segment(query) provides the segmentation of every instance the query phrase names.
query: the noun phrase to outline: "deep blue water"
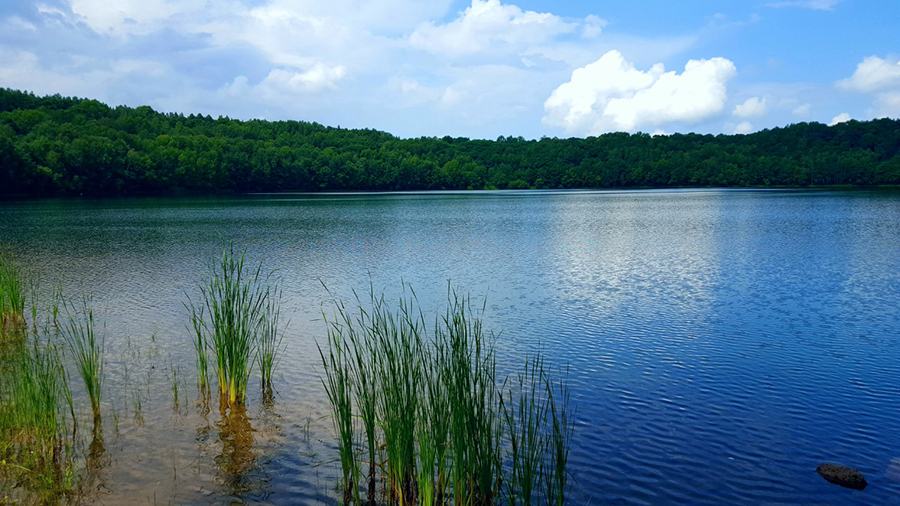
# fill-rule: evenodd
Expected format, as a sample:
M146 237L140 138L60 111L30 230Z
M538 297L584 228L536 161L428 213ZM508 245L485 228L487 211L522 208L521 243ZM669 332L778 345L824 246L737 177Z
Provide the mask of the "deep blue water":
M335 502L333 444L314 342L324 338L323 310L330 311L330 293L345 300L370 285L394 298L408 282L426 310L441 311L448 284L487 301L486 325L499 333L500 369L515 372L527 355L540 351L553 365L566 366L578 421L571 458L573 504L900 504L900 193L889 191L762 191L680 190L617 192L514 192L370 195L266 195L211 199L17 202L0 204L0 242L11 246L48 292L58 282L69 293L91 292L105 322L110 355L107 404L120 415L115 438L108 436L108 463L95 497L109 503L153 500L170 503L268 500L273 503ZM253 444L243 449L251 457L237 462L215 414L204 416L189 404L173 410L170 378L180 373L186 392L193 394L193 359L183 301L197 293L197 280L225 240L233 240L283 277L284 309L290 315L286 355L278 370L276 405L264 409L250 396ZM871 484L861 493L829 484L814 472L818 462L835 461L860 469ZM135 395L143 400L141 421L135 415Z

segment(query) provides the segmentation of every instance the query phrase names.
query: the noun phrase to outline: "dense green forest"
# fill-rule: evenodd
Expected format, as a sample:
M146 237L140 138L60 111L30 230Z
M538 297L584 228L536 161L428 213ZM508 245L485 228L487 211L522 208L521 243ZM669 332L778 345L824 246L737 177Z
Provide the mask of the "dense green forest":
M451 137L403 139L375 130L349 130L300 121L241 121L228 118L155 112L151 107L110 107L95 100L55 96L40 97L16 90L0 89L0 194L20 196L111 195L276 191L317 191L635 187L867 185L900 184L900 120L851 121L830 127L819 123L801 123L747 135L718 135L680 134L652 137L647 134L614 133L585 138L526 140L520 137L501 137L493 141Z

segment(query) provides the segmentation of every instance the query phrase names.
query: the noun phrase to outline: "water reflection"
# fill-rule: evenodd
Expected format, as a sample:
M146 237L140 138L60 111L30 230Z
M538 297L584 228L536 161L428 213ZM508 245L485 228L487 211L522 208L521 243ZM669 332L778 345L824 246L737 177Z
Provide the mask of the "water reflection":
M226 402L220 402L220 419L216 424L219 434L219 440L222 444L221 452L215 459L218 470L217 483L226 487L232 495L243 495L253 490L252 480L248 475L255 465L257 457L253 447L254 443L254 431L246 411L246 407L242 405L230 405Z
M110 465L111 459L107 452L103 434L102 422L98 416L94 421L91 436L91 441L88 447L87 451L85 467L85 477L84 490L88 490L94 495L102 496L111 493L106 484L105 472Z
M153 354L130 359L128 343L117 337L109 342L111 388L124 392L135 414L121 423L122 437L96 445L91 466L111 493L87 499L114 503L215 503L263 501L310 504L338 504L333 479L338 473L326 399L318 378L316 340L322 336L321 309L330 299L319 279L344 301L370 282L394 298L401 279L413 284L426 311L443 306L447 278L476 297L488 294L490 328L501 331L499 359L517 367L522 357L540 347L555 364L572 364L571 384L581 423L572 452L573 504L666 504L797 503L892 504L900 492L896 460L900 426L896 417L900 273L900 195L865 192L735 192L693 191L495 195L472 198L429 196L335 197L272 202L244 198L102 202L45 202L0 204L0 236L43 282L95 293L97 306L109 308L109 336L155 336L153 347L165 349L173 367L191 368L195 357L185 333L184 294L196 295L196 279L227 238L246 246L250 255L285 274L285 311L293 311L276 395L250 395L250 413L203 409L172 420L171 382L151 375ZM858 464L882 481L863 496L838 496L811 471L825 458ZM128 367L138 375L137 386L128 382ZM89 432L80 443L88 453ZM103 467L112 454L117 465Z

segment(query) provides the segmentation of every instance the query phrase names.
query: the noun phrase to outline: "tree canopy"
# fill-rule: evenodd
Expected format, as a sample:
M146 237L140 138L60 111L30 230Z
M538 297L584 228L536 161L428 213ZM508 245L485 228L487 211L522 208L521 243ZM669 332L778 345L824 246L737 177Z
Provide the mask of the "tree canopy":
M651 187L718 187L900 184L900 120L851 121L833 126L816 123L800 123L746 135L679 134L660 136L620 133L584 138L526 140L506 135L492 141L450 137L402 139L373 129L341 129L303 121L234 120L229 118L155 112L151 107L111 107L95 100L57 96L37 97L32 93L0 88L0 194L35 197L77 195L103 196L149 194L279 191L321 191Z

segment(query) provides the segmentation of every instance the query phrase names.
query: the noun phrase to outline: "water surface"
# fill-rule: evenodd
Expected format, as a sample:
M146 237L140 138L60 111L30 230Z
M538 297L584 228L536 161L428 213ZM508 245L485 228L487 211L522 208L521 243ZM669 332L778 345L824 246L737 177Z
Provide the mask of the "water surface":
M571 458L572 504L892 504L900 501L900 192L682 190L619 192L515 192L366 195L262 195L222 198L0 203L0 242L10 244L48 293L56 282L69 294L89 293L105 325L110 359L105 397L105 450L90 481L89 497L105 503L219 503L228 501L335 504L335 450L314 342L324 339L323 311L330 313L332 295L347 300L370 285L394 299L409 282L425 310L441 311L449 280L478 299L487 298L486 326L500 333L498 347L502 371L516 371L527 355L540 351L554 364L567 365L578 419ZM277 370L275 403L263 406L253 383L246 413L205 412L195 404L193 352L183 302L197 295L202 272L229 239L283 277L283 314L290 316L285 357ZM825 482L813 470L822 461L836 461L861 469L871 485L863 492L847 490ZM178 406L173 403L172 379L184 389Z

